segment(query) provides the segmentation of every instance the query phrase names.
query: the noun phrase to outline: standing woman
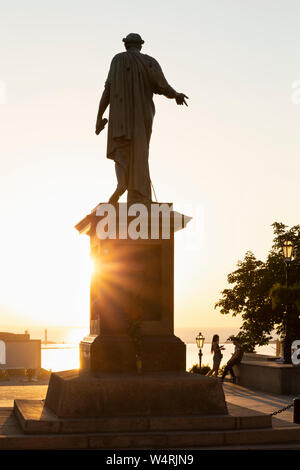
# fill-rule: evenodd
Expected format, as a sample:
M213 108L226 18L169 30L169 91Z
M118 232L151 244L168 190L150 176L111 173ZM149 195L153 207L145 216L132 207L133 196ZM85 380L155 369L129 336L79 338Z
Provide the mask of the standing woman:
M223 346L219 347L219 335L215 334L212 339L211 352L213 355L214 353L213 360L213 368L205 375L209 376L215 374L215 377L218 377L218 372L222 358L223 356L221 351L225 348Z

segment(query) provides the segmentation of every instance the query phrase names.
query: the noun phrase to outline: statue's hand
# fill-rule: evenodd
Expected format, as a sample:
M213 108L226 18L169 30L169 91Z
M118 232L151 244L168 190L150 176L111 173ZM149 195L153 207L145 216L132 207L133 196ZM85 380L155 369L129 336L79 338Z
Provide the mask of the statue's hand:
M188 106L185 100L185 98L188 99L188 97L182 93L178 93L175 99L176 99L176 103L179 105L181 105L186 104L184 105Z
M96 135L97 135L103 130L105 126L108 121L106 118L99 120L98 122L97 120L96 126L96 130L95 131Z

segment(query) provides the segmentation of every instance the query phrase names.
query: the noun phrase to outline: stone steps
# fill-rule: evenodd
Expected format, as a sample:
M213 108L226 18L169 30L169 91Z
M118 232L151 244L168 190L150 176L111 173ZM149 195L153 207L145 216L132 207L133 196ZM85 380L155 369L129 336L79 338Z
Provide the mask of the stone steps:
M35 450L44 449L101 449L105 450L140 449L240 449L300 449L300 426L288 426L272 427L272 417L268 415L227 403L229 414L221 416L202 416L150 417L139 420L140 430L129 430L130 425L133 429L137 425L136 416L133 421L129 418L110 418L92 420L88 419L59 419L45 407L43 402L39 400L15 400L15 410L7 410L3 415L3 424L0 423L0 450L29 449ZM147 429L143 428L147 424Z
M87 432L90 433L95 433L154 432L198 431L221 430L230 430L266 428L271 428L272 424L271 416L243 408L237 405L227 404L229 413L225 415L217 415L199 416L195 415L173 416L114 417L92 418L59 418L50 410L45 405L43 401L39 400L15 400L14 406L15 412L22 430L26 434L71 434Z
M68 435L64 434L32 435L14 435L0 436L0 450L29 449L39 450L44 449L101 449L105 450L114 449L114 450L131 449L246 449L254 448L267 449L272 445L274 449L295 448L299 448L300 436L300 428L291 427L293 428L262 429L258 429L235 431L198 431L166 432L130 433L120 433L78 434Z

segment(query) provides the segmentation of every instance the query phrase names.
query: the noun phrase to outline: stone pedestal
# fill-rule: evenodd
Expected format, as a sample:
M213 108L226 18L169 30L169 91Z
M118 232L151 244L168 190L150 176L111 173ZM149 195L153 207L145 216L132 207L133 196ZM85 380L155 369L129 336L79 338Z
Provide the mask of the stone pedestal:
M184 227L186 220L183 215L173 212L171 204L165 204L161 213L157 211L160 205L154 204L144 209L143 213L137 212L137 216L133 216L134 206L119 204L109 213L105 211L107 205L101 204L76 226L80 233L87 234L90 238L91 256L94 263L94 271L91 282L90 299L90 335L80 343L80 370L96 372L132 372L136 370L136 355L140 358L143 371L186 371L186 355L185 344L178 338L174 336L173 313L174 301L174 231ZM127 332L130 326L134 328L139 323L139 336L134 338ZM138 224L138 239L133 230Z
M140 375L134 374L83 373L78 371L67 371L52 374L51 377L45 402L45 406L52 411L60 418L75 418L132 417L161 416L192 416L223 415L227 414L227 409L222 388L219 382L212 378L186 373L153 373Z
M98 371L110 373L135 371L137 367L136 362L136 350L135 345L132 340L128 335L103 335L91 335L85 338L80 345L80 362L82 370L91 371ZM186 367L186 350L185 345L180 339L173 335L157 335L153 336L144 336L141 338L140 351L143 372L172 371L185 371Z

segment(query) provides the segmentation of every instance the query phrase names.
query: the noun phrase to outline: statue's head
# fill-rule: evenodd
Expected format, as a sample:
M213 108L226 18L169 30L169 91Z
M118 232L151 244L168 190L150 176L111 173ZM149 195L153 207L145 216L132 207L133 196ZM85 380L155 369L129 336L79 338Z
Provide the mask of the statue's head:
M133 47L138 49L141 50L142 46L143 43L144 45L144 41L139 34L135 33L130 33L124 38L123 39L124 44L126 49L127 50Z

